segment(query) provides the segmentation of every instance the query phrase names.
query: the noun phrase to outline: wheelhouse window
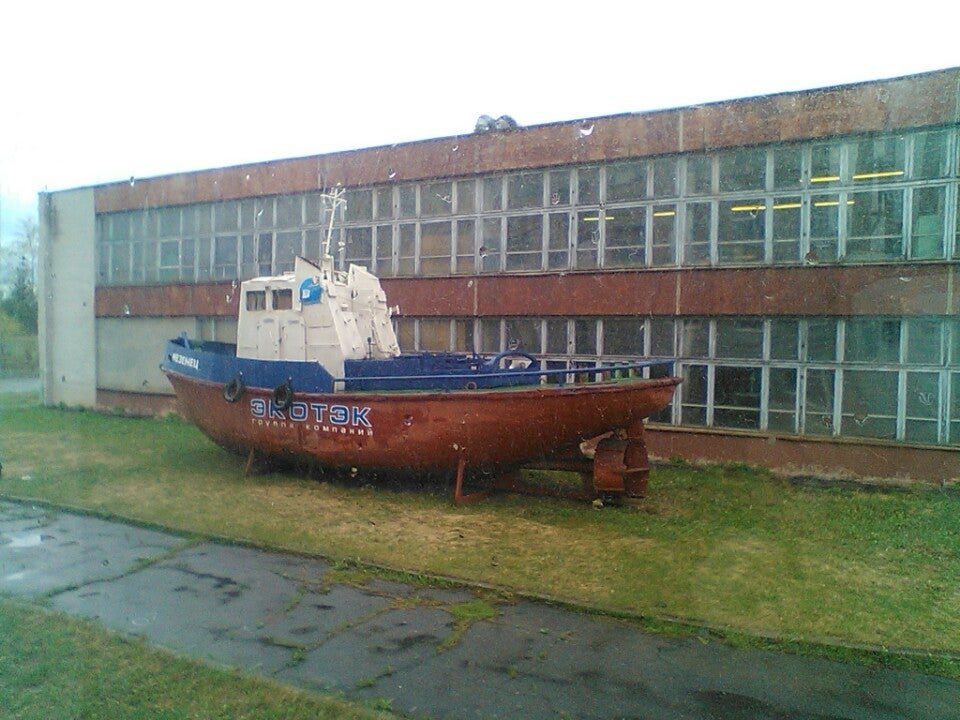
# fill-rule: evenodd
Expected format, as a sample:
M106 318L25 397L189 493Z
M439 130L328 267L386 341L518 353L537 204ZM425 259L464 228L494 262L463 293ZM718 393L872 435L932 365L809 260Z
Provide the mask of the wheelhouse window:
M272 290L272 306L274 310L283 310L292 309L293 305L293 294L291 289Z
M248 291L246 294L246 311L262 311L266 310L266 291Z

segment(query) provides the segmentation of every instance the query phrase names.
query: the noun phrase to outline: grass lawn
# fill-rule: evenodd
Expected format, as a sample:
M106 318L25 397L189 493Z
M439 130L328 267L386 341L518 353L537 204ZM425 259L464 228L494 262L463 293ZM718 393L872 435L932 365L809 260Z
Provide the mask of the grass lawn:
M87 718L129 720L140 718L221 718L231 720L244 718L297 720L338 719L354 720L393 717L341 699L310 694L275 683L216 668L146 647L142 642L123 639L92 624L11 601L0 600L0 718L47 720L51 718Z
M0 494L66 504L167 526L422 573L447 576L630 614L691 620L756 636L771 635L786 641L833 642L960 654L960 493L923 488L874 491L806 488L749 467L654 467L648 499L638 508L593 508L590 504L504 495L465 508L452 505L452 481L412 491L362 478L326 482L289 473L243 477L243 459L227 454L179 419L141 419L41 408L28 396L0 396Z

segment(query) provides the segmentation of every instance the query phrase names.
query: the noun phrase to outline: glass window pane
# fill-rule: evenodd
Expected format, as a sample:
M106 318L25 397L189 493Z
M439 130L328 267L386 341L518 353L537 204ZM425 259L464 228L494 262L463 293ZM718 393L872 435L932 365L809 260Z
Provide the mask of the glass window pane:
M473 321L466 319L458 319L454 321L454 333L453 352L474 353L473 325Z
M443 222L422 223L421 228L420 273L426 276L449 275L451 271L451 257L452 225L448 220Z
M322 199L318 193L311 193L304 196L304 224L309 225L316 225L321 222L321 215ZM247 230L251 226L245 226Z
M557 206L568 205L570 202L570 170L561 170L559 171L552 171L549 173L550 193L549 201L551 206Z
M887 135L863 139L850 146L850 161L853 181L857 183L868 183L885 182L900 179L904 176L905 143L903 137Z
M758 319L726 318L717 318L716 323L716 358L761 358L763 342L763 321Z
M476 184L474 180L462 180L455 183L456 195L456 213L461 214L473 214L476 210L476 201L475 197L476 189Z
M766 150L762 148L745 148L733 152L725 153L719 156L720 192L736 192L765 189L766 163Z
M378 219L388 219L394 217L393 196L393 187L387 187L385 188L378 188L375 195L377 204L376 215Z
M666 198L675 198L678 194L678 183L677 160L676 156L658 158L652 161L654 188L653 186L654 197L659 199Z
M951 444L960 445L960 373L951 373L950 378L951 387L950 396L949 414L950 422L950 440Z
M833 318L820 318L807 320L807 357L808 361L825 362L831 362L836 360L837 324Z
M911 248L911 257L917 259L934 258L943 257L943 242L946 199L946 187L941 187L914 188L912 197Z
M481 266L481 272L499 272L501 268L501 222L499 218L484 218L482 225L482 232L481 245L479 249L479 255Z
M677 206L654 206L653 211L652 265L657 266L672 265L676 263L676 226Z
M400 276L413 276L415 271L416 226L412 224L404 224L399 226L398 267L397 274Z
M813 187L822 187L837 183L841 180L840 173L840 160L842 147L838 144L819 144L813 146L811 150L811 173L810 182Z
M799 346L798 339L799 325L798 321L790 319L773 319L770 325L771 331L770 358L776 360L798 360L798 350Z
M569 267L569 213L564 212L560 213L551 213L549 217L548 262L548 269L561 269Z
M506 345L508 349L522 350L534 354L540 353L540 319L529 317L513 317L505 319Z
M941 130L932 132L918 134L913 137L913 177L919 179L941 178L950 175L947 150L948 146L949 131Z
M588 269L597 267L597 260L600 231L599 224L600 218L598 210L579 212L577 216L577 244L576 265L578 269Z
M473 273L475 268L474 261L475 227L475 221L471 220L459 220L456 224L457 237L456 238L456 273L464 274Z
M760 415L761 371L760 367L729 367L719 366L715 368L714 403L714 426L753 429L759 428Z
M419 321L419 349L434 352L445 352L450 350L450 320L441 318L421 318Z
M706 420L708 381L708 368L704 365L684 365L682 371L681 398L682 424L705 425Z
M867 260L898 259L903 254L902 237L903 190L887 190L862 193L851 194L847 209L848 217L847 227L848 231L847 249L846 254L848 259Z
M798 145L788 145L774 149L774 178L773 187L777 189L788 189L801 187L802 181L802 148Z
M939 365L941 361L941 338L943 325L939 319L931 318L914 318L906 320L907 330L907 363Z
M806 373L805 425L804 433L810 435L830 435L834 434L833 419L833 410L835 386L835 374L833 370L809 369Z
M857 317L847 319L845 333L845 362L894 363L899 362L900 331L900 319Z
M483 179L482 187L483 195L483 200L482 209L486 212L495 211L503 209L502 186L502 177L488 177Z
M684 264L692 265L699 264L709 264L710 258L711 210L711 203L687 203L686 208L686 228L684 246Z
M578 168L578 204L583 205L594 205L600 203L600 191L599 168L594 167L590 168Z
M547 353L559 355L565 355L568 351L567 326L567 320L560 318L552 318L546 320L547 326Z
M906 384L906 409L905 440L913 442L937 443L939 439L938 419L940 412L940 398L939 377L937 373L912 373L907 373Z
M293 305L292 298L293 294L291 289L279 289L272 291L272 308L275 310L285 310L292 309Z
M180 280L193 283L195 274L195 253L196 251L195 240L191 238L185 238L181 240L181 265Z
M793 368L771 368L769 372L768 429L781 432L795 432L796 428L797 370Z
M609 208L603 212L606 236L605 240L604 267L635 267L645 265L646 207L634 207L632 208Z
M644 356L644 320L636 317L606 317L603 322L603 355Z
M574 323L575 341L575 353L578 355L595 355L597 351L596 340L597 325L595 319L576 319Z
M889 371L846 370L843 377L841 434L846 436L896 439L896 425L898 373Z
M440 182L427 184L421 187L421 216L428 217L447 215L451 214L453 209L452 184L448 182Z
M160 258L159 263L161 268L176 267L179 271L180 257L180 245L177 240L160 242Z
M809 263L826 262L836 262L838 255L839 214L840 201L839 196L831 195L829 196L813 196L811 206L810 237L810 250L805 258Z
M779 198L774 201L772 217L773 227L773 262L778 263L796 262L800 260L799 254L801 229L801 201L799 197L792 197L788 198Z
M239 207L239 203L235 201L218 203L214 207L214 222L216 231L229 231L238 229L239 217L238 218Z
M507 249L506 264L507 270L539 270L542 265L542 215L533 215L529 216L511 217L507 219Z
M254 200L254 224L256 228L271 228L275 226L274 205L273 197ZM204 226L208 220L208 213L204 211L199 214L200 226L200 233L204 232Z
M368 268L372 267L372 250L373 246L372 233L372 228L367 227L345 229L344 268L348 268L351 263L363 266ZM281 262L279 257L282 252L280 248L281 237L286 234L282 233L278 235L278 263Z
M712 157L703 155L687 156L686 165L686 195L704 195L711 194L712 190Z
M720 262L737 264L758 262L764 260L764 249L766 206L763 199L727 202L721 202L719 206L718 257Z
M380 225L375 227L376 235L376 272L378 276L383 277L393 276L393 227L390 225Z
M688 358L709 358L709 321L701 318L692 318L683 321L682 330L682 347L681 356Z
M302 237L300 232L280 232L276 234L276 252L275 261L277 273L292 272L295 266L295 258L302 253ZM369 253L363 263L363 264L369 267ZM369 228L366 228L367 232L367 236L369 239ZM366 249L369 252L369 244Z
M159 237L175 237L180 235L180 213L179 208L163 208L158 211L159 229Z
M611 164L606 167L606 202L617 202L644 199L647 195L646 191L647 179L647 162L638 160Z
M215 238L214 277L219 278L229 278L237 276L237 237L232 235L230 236L219 236Z
M675 336L673 319L655 318L650 319L650 334L651 338L650 349L650 355L654 357L666 357L673 358L675 355L674 340Z
M543 173L538 172L518 175L512 175L508 177L508 207L512 209L541 208L543 204Z
M410 218L416 216L416 186L412 185L399 186L399 209L401 218Z
M416 322L414 318L395 318L396 326L396 334L398 339L398 343L401 349L406 352L412 352L415 348L415 334Z
M481 352L494 353L501 351L500 328L501 324L499 318L483 318L480 320L481 330Z
M277 198L277 226L285 228L298 228L303 224L302 217L302 195L285 195ZM364 214L362 218L358 217L355 219L369 219L372 214L370 207L370 190L365 191L354 191L354 196L362 193L365 200ZM354 199L354 210L356 210L356 199ZM348 204L347 211L349 215L350 209Z

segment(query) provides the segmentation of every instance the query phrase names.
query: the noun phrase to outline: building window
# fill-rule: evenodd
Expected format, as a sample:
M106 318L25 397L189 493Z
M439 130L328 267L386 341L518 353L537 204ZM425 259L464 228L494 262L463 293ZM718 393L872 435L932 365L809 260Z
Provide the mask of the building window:
M677 212L677 205L668 205L666 206L653 206L652 211L652 252L651 265L656 266L667 266L676 264L676 256L677 238L676 234Z
M640 160L611 164L606 167L606 203L641 200L647 197L647 162Z
M754 263L763 261L766 217L766 203L761 199L725 202L719 204L718 250L718 261L723 264L733 264Z
M604 248L604 267L636 267L645 265L646 239L646 208L642 207L622 208L609 208L603 212L605 237Z
M543 230L541 215L507 217L506 270L537 270L541 268L542 264Z
M543 207L543 172L509 175L507 184L508 188L507 195L509 209L526 209Z
M846 259L870 261L899 259L903 253L903 190L878 191L850 194L847 206L847 230Z
M449 275L451 271L452 223L448 221L421 224L421 246L420 273L425 276Z
M710 244L712 217L712 208L711 203L687 203L686 208L686 224L684 246L683 263L689 265L704 265L710 263Z
M943 242L945 222L946 198L946 187L934 187L914 188L912 192L912 209L910 257L915 259L943 258Z

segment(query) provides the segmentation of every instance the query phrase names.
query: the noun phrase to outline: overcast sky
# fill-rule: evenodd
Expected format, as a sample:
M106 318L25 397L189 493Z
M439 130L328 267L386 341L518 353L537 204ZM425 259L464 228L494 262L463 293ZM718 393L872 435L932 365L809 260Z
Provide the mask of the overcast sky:
M90 2L9 3L0 13L0 208L4 244L11 239L18 217L34 212L37 192L139 177L468 133L480 114L512 116L522 125L671 107L891 77L960 65L956 9L949 3L915 0L908 3L772 2L606 2L602 0L384 2L218 2Z

